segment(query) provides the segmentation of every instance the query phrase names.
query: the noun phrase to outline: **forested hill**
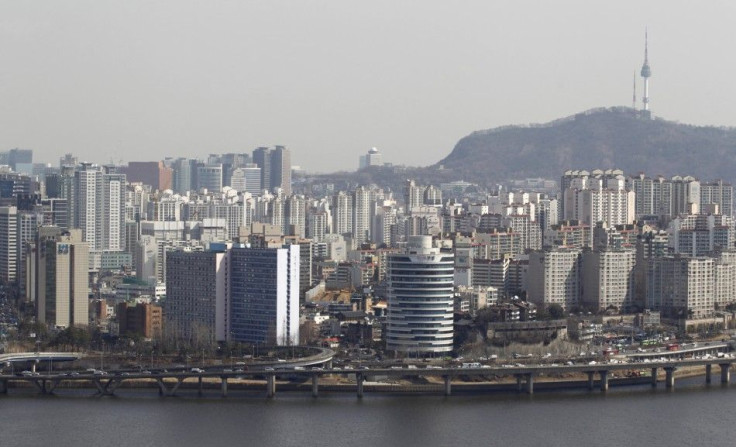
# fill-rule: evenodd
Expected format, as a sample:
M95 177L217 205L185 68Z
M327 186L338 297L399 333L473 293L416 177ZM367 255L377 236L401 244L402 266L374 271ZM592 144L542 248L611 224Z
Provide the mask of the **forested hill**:
M648 119L632 109L622 108L596 109L541 125L511 126L475 132L461 139L450 154L436 165L452 172L459 178L484 184L491 180L495 181L514 178L541 177L556 179L567 169L597 169L620 168L628 175L642 171L649 175L692 175L706 181L721 178L730 181L736 180L736 129L687 125L660 119Z

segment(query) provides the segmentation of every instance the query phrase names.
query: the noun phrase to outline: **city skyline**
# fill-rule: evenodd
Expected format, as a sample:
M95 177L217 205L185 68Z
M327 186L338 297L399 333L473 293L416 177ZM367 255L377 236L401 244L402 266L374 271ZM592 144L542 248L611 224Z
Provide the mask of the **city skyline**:
M161 159L167 155L193 157L212 152L249 152L257 146L284 145L292 150L292 163L311 171L353 170L358 157L375 145L384 155L384 161L415 166L434 163L449 153L456 142L470 132L504 125L545 122L595 107L631 104L631 72L641 68L645 28L649 29L649 54L654 73L651 79L651 112L656 116L694 124L733 125L727 110L736 92L730 80L731 67L709 49L733 36L728 20L736 7L727 3L694 5L683 2L620 2L613 5L594 5L579 1L501 6L477 2L460 7L438 3L424 3L422 8L385 2L352 6L329 1L319 5L242 3L181 5L165 1L154 4L135 2L112 6L89 1L82 15L72 6L50 2L0 6L0 54L5 55L5 73L0 80L0 116L6 124L0 147L33 149L39 161L54 163L59 153L73 152L83 159L101 163ZM639 97L644 89L637 78Z

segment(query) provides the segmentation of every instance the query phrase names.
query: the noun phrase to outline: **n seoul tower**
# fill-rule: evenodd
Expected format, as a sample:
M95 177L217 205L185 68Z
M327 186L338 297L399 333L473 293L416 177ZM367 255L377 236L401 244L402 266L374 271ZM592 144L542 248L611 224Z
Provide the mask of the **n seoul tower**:
M645 29L645 57L643 65L640 74L644 81L643 105L643 109L646 115L649 113L649 79L651 75L651 69L649 65L648 58L648 34Z

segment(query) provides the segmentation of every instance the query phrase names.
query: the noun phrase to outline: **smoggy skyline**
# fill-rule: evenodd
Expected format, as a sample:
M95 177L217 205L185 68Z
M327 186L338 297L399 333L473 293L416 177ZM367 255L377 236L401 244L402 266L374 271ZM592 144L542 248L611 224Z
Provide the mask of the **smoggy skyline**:
M556 2L528 1L405 2L287 1L71 1L6 2L0 5L0 151L17 147L33 149L35 161L56 163L65 151L97 163L160 159L166 156L202 157L209 153L250 152L257 146L285 145L292 151L292 162L310 171L354 170L360 155L376 145L387 162L420 166L437 162L451 151L456 141L472 131L505 125L544 122L595 107L632 106L632 78L636 72L639 107L643 88L639 74L644 55L644 28L649 29L650 103L654 116L697 125L736 126L730 105L736 103L735 64L726 51L736 35L731 23L736 7L732 2L642 1L599 2L565 0Z

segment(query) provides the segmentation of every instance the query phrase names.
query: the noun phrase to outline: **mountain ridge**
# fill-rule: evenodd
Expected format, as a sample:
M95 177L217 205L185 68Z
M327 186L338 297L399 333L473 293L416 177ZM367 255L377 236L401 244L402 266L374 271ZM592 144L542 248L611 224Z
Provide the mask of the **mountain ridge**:
M503 126L474 132L459 140L450 154L430 168L453 171L465 180L483 184L493 181L533 177L557 178L568 169L621 169L628 175L644 172L651 176L693 175L703 180L723 179L732 182L736 177L736 128L684 124L659 118L650 119L640 111L624 107L594 109L541 124Z

